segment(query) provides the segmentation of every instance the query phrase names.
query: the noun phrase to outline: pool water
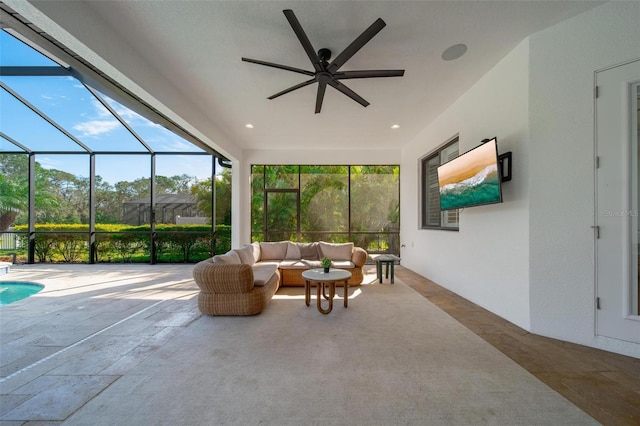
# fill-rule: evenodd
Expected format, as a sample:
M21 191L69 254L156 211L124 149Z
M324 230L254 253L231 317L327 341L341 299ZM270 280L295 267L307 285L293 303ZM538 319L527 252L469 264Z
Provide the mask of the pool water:
M0 305L6 305L28 297L41 291L44 287L43 285L33 283L9 281L4 282L0 282Z

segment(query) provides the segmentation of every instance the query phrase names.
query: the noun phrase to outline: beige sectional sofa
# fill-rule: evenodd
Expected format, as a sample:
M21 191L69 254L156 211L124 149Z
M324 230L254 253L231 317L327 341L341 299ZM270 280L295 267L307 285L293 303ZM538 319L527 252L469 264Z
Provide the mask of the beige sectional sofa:
M321 267L321 258L326 257L332 259L334 268L344 269L353 273L348 285L358 285L362 283L363 277L362 269L367 259L367 254L365 250L350 243L336 244L323 242L307 243L294 243L289 241L253 243L200 262L194 266L193 277L200 289L198 305L201 312L208 315L254 315L262 311L280 286L304 286L304 280L301 275L304 270Z

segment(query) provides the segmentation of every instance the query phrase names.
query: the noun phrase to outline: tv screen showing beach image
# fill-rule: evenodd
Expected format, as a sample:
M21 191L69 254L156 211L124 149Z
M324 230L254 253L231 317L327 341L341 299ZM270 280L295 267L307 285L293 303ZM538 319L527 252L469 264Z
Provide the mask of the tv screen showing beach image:
M502 201L501 184L498 172L497 145L495 138L438 167L437 171L438 175L441 211L479 205L497 203Z

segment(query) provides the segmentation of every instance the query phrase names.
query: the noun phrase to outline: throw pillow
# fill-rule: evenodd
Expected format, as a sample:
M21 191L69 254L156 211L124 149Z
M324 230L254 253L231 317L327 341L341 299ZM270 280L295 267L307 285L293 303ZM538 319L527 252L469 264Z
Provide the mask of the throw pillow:
M251 245L253 250L254 264L260 260L261 253L260 250L260 244L257 242L253 242Z
M318 244L314 242L315 243L298 243L298 247L301 255L300 259L309 260L318 260L320 259L318 251Z
M216 264L241 264L241 262L240 258L236 252L232 250L222 255L215 255L213 258L213 263Z
M335 244L324 242L318 242L322 256L330 258L332 260L351 260L354 244L352 243Z
M269 260L281 260L285 259L288 243L289 242L285 241L280 242L260 242L261 258L262 261Z
M286 260L297 260L301 259L301 253L297 243L287 242L287 245Z
M241 248L236 250L235 250L239 256L242 264L246 264L251 265L255 264L253 252L253 247L250 245L246 245Z

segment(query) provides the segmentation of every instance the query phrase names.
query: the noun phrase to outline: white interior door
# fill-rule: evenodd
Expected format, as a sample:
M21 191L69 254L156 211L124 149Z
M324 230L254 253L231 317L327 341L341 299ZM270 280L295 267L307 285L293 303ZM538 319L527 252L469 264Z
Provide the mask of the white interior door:
M596 103L596 238L595 250L596 256L596 334L623 340L640 343L640 319L638 308L638 200L639 196L638 173L638 100L640 84L640 60L596 73L597 96Z

